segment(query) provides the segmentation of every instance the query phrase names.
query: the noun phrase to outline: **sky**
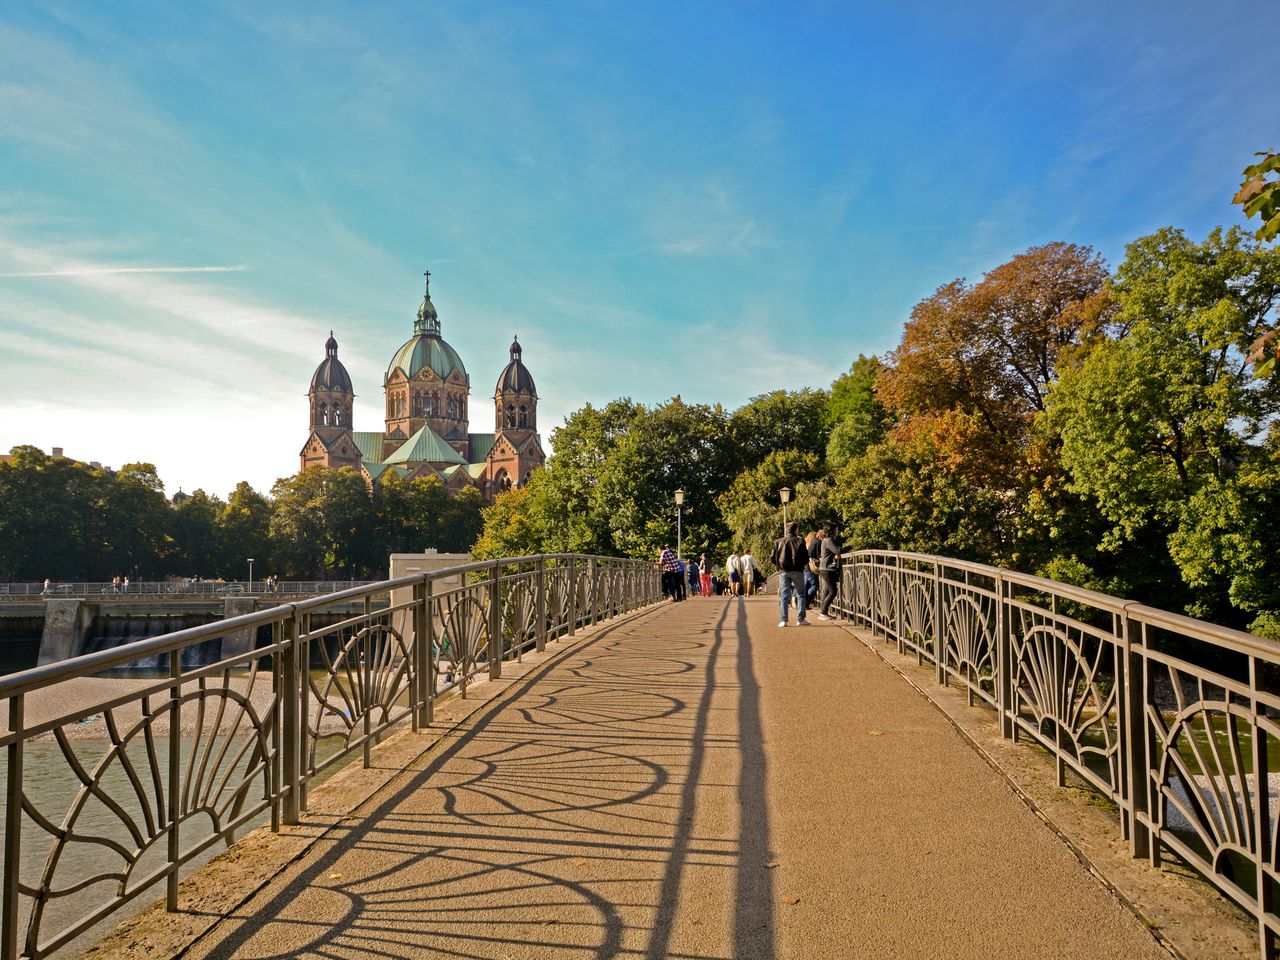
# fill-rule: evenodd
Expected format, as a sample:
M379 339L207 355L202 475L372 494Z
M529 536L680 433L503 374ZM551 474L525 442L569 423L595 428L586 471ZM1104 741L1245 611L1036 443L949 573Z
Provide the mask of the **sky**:
M154 462L169 493L198 488L224 496L242 479L262 490L295 471L307 431L306 391L331 329L356 387L355 428L381 430L383 372L410 333L428 267L444 333L471 373L473 432L491 429L487 403L515 333L538 385L543 438L572 410L624 396L653 405L674 396L733 408L768 390L828 386L859 355L891 351L914 304L954 277L973 279L1033 245L1059 240L1093 246L1115 266L1130 240L1170 224L1198 239L1214 226L1244 222L1230 199L1255 151L1280 147L1280 104L1273 75L1280 4L1160 2L924 3L647 2L79 3L53 1L0 7L0 451L24 443L109 465Z

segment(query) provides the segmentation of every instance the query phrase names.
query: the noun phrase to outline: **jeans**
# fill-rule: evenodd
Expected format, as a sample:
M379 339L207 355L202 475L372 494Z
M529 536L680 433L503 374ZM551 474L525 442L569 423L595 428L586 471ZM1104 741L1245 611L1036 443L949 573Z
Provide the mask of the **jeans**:
M781 571L780 580L780 621L785 623L788 618L788 608L793 592L797 598L798 622L805 622L806 616L805 571Z

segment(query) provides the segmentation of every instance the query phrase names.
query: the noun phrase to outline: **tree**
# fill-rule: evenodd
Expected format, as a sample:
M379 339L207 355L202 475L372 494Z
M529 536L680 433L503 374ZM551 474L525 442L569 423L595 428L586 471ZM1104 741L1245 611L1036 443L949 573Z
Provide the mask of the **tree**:
M876 381L885 367L878 358L859 355L848 373L837 379L831 387L827 419L832 428L826 447L827 464L833 469L839 469L853 457L862 455L871 445L882 440L891 422L890 413L877 398L875 392Z
M370 575L376 568L370 564L369 533L374 528L372 502L364 478L349 466L340 469L314 468L278 481L272 491L274 501L270 529L275 558L290 577L345 578L356 575Z
M228 564L225 541L219 525L227 504L215 496L208 495L203 489L198 489L171 508L173 513L170 523L174 546L167 563L169 573L190 577L212 573L221 575Z
M890 366L877 380L878 399L902 415L958 410L976 416L990 432L1010 441L1021 437L1034 414L1044 409L1046 392L1057 377L1060 356L1065 350L1106 323L1113 309L1106 294L1107 269L1101 259L1089 248L1058 242L1032 248L989 272L979 285L970 286L961 278L944 285L914 308L899 346L890 356Z
M806 388L793 392L779 390L757 396L733 413L729 423L731 438L738 451L741 467L749 468L758 464L771 452L779 450L797 450L822 456L825 452L828 412L828 396L826 391Z
M1262 222L1254 237L1260 241L1274 240L1280 233L1280 152L1272 151L1255 154L1263 159L1243 170L1245 179L1232 201L1241 205L1248 217L1258 216ZM1252 344L1247 359L1255 366L1255 376L1263 377L1275 374L1280 356L1280 329L1272 329L1263 334Z
M1049 396L1052 421L1062 438L1062 461L1071 478L1071 489L1093 499L1109 525L1103 546L1109 548L1140 539L1172 547L1187 584L1208 587L1210 579L1195 555L1206 550L1206 541L1191 532L1206 524L1212 530L1234 511L1230 503L1264 455L1260 439L1280 411L1280 382L1254 380L1248 375L1247 352L1280 299L1280 251L1262 248L1237 229L1215 231L1197 245L1178 230L1167 228L1131 243L1113 284L1119 323L1114 334L1093 345L1074 368L1066 370ZM1225 615L1226 596L1212 590L1198 602Z
M221 543L221 565L211 571L217 576L236 578L249 557L254 557L259 569L265 575L280 574L275 568L281 561L274 555L271 537L271 524L274 507L268 498L254 489L248 482L242 481L235 486L222 511L219 523ZM208 569L197 566L196 572L203 576Z

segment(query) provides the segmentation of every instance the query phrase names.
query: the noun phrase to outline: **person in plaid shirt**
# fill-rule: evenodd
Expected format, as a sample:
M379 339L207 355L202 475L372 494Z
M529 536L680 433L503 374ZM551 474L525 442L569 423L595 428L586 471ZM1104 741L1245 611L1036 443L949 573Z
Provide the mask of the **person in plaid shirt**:
M660 551L659 561L662 571L662 581L664 593L668 596L669 602L676 602L679 598L679 589L680 565L675 555L668 546L663 546Z

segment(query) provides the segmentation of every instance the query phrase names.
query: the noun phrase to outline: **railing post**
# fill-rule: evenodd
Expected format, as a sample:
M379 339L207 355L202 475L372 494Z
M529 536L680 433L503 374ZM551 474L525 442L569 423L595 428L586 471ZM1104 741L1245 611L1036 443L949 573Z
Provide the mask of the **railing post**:
M433 597L434 581L428 576L424 576L423 582L415 587L415 647L418 651L417 702L417 717L419 728L424 727L433 722L436 672L434 634Z
M1123 612L1121 673L1121 692L1119 736L1127 797L1127 808L1124 812L1128 828L1131 855L1136 858L1149 857L1154 866L1159 864L1158 843L1153 843L1150 829L1139 819L1150 814L1150 782L1146 725L1144 642L1140 641L1142 626L1130 617L1127 609Z
M503 645L501 589L500 591L500 561L494 560L490 568L489 596L490 600L488 653L489 661L489 676L492 681L501 678L501 664Z
M589 558L588 563L588 578L590 593L588 617L588 624L593 627L597 624L599 617L599 564L595 558Z
M943 686L947 686L947 678L945 668L945 657L943 647L943 600L944 586L941 563L934 559L934 601L933 648L935 663L935 673L937 682Z
M20 897L22 802L24 787L24 750L25 746L24 693L9 698L8 724L10 733L14 738L7 748L6 812L5 817L4 862L2 915L0 921L3 928L3 939L0 945L0 957L4 960L18 960L18 924Z
M571 554L568 559L567 590L568 599L567 616L567 627L566 636L573 636L576 632L578 613L578 590L576 556Z
M1259 939L1259 953L1262 960L1274 960L1277 956L1276 941L1266 923L1266 916L1275 914L1276 896L1267 871L1273 841L1270 808L1271 787L1269 782L1268 743L1269 735L1261 722L1266 718L1266 706L1258 700L1262 664L1256 656L1249 657L1250 704L1252 719L1252 741L1251 745L1256 801L1252 806L1253 817L1255 882L1257 892L1256 917ZM1247 791L1248 787L1242 782L1242 789Z
M535 648L537 652L541 653L545 651L547 635L546 578L546 560L545 555L539 555L536 567L536 602L535 613L536 621Z
M899 655L905 655L905 643L903 623L903 562L901 556L897 556L895 566L894 613L896 648Z
M1012 642L1006 591L1008 586L1000 573L995 574L995 590L997 597L996 617L997 659L996 668L997 678L997 707L1000 715L1001 735L1010 740L1014 734L1016 710L1016 691L1013 680Z
M283 822L290 825L297 824L300 818L300 777L299 772L300 722L298 676L298 619L295 611L284 623L284 644L280 654L280 689L278 693L281 712L281 740L276 746L282 757L282 774L284 794Z
M181 783L181 749L182 735L180 702L181 690L181 649L169 652L169 675L174 684L170 688L168 761L168 786L167 809L168 820L167 855L169 870L166 880L166 911L173 912L178 911L178 862L181 851L179 831L180 825L181 799L179 795Z

